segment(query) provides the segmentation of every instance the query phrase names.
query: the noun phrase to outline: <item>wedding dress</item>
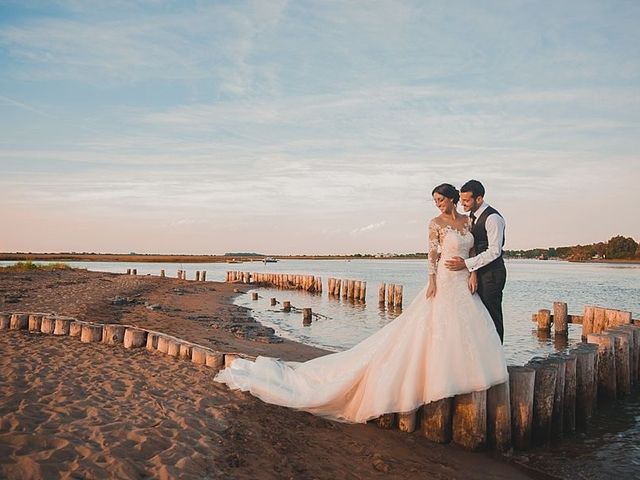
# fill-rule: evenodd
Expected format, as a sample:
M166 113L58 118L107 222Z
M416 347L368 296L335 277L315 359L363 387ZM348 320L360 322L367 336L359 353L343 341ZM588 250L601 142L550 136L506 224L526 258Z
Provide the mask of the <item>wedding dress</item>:
M429 227L429 267L436 270L436 296L426 300L426 286L415 298L404 312L380 330L348 350L323 356L304 362L293 362L261 356L254 361L236 359L231 366L218 373L214 381L226 383L230 388L247 391L266 402L302 410L334 420L361 423L386 413L411 411L426 403L463 393L483 390L507 380L508 375L502 346L491 317L478 296L468 290L468 271L450 271L444 267L443 261L454 256L467 258L474 241L468 224L461 232L449 226L442 227L432 221Z

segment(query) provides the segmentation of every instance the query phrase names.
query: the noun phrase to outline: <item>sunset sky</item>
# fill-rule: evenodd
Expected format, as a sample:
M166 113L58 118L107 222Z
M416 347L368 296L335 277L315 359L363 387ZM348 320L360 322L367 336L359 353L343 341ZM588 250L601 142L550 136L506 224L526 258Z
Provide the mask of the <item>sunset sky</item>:
M515 249L593 243L621 234L640 241L637 198L640 194L640 7L639 1L256 1L0 1L0 251L67 251L223 254L234 250L272 254L399 253L426 251L427 221L438 213L431 199L431 188L445 181L459 186L472 177L484 182L487 201L503 213L507 223L506 248Z

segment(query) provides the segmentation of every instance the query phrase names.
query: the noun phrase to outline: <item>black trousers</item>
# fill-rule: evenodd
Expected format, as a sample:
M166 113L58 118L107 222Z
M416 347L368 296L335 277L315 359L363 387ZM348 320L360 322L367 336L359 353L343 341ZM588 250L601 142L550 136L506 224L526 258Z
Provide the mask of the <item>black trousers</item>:
M504 332L502 307L503 291L506 281L506 268L502 265L486 269L482 269L478 270L478 293L483 303L489 312L500 338L503 343Z

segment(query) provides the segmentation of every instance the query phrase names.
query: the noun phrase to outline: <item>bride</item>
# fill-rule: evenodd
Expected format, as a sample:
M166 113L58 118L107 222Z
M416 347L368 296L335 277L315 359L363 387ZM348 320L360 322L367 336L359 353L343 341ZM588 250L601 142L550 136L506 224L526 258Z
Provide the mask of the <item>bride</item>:
M508 375L502 346L491 317L477 294L475 275L465 271L451 271L444 267L443 260L456 256L468 258L474 242L469 217L456 212L459 193L451 184L441 184L432 191L434 201L441 214L430 221L428 254L429 272L428 286L423 289L401 315L380 330L348 350L316 358L306 362L291 362L260 356L254 361L236 359L231 366L218 373L214 381L226 383L230 388L247 391L266 402L302 410L334 420L361 423L386 413L411 411L427 403L460 394L483 390L507 380Z

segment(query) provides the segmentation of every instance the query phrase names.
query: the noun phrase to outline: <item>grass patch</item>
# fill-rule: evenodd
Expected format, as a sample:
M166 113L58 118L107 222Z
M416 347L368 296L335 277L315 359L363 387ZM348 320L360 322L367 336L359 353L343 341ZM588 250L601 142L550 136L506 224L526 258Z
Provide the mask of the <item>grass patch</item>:
M5 271L16 271L20 272L27 271L43 271L62 270L67 270L73 268L64 263L58 262L43 264L36 264L31 261L22 261L10 266L0 268Z

